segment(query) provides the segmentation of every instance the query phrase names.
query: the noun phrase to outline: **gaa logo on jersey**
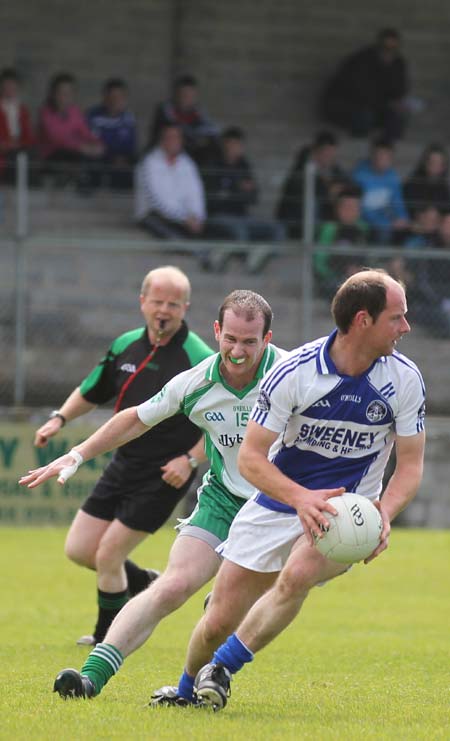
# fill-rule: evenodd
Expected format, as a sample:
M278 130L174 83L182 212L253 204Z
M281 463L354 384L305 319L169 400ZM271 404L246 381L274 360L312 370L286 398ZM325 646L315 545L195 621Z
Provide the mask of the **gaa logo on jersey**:
M271 405L270 399L267 393L263 390L261 390L257 398L256 404L256 408L261 411L266 412L270 411Z
M204 414L205 420L210 421L225 421L225 418L222 412L213 411L209 411Z
M378 400L373 400L368 406L366 410L366 416L369 421L375 423L381 422L385 418L387 414L387 407L382 401Z
M426 406L425 402L423 402L418 411L418 418L419 420L423 420L425 418L426 410Z

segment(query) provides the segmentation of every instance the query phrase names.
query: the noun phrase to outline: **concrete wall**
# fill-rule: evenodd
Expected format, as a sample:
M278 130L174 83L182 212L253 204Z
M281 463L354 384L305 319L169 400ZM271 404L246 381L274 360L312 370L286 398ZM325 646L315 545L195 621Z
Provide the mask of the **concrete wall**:
M110 75L124 76L131 84L131 103L139 119L142 145L145 141L148 123L155 104L166 96L174 73L189 72L199 76L205 106L220 124L240 123L249 133L249 148L254 157L269 201L274 197L266 181L272 179L276 188L298 146L317 129L316 104L319 91L339 59L356 48L371 41L380 26L395 25L404 35L404 50L410 62L414 93L424 99L428 108L416 121L400 150L400 161L407 163L418 154L413 144L443 137L446 141L450 112L448 70L450 45L450 7L446 0L431 0L426 4L408 0L380 0L375 5L354 0L281 0L230 0L226 3L209 0L127 0L65 1L43 0L33 3L21 0L0 5L0 24L9 31L3 35L0 65L15 65L25 77L25 96L35 111L44 97L49 76L65 68L79 77L81 105L90 105L96 100L101 82ZM362 152L359 145L346 141L343 156L351 161Z

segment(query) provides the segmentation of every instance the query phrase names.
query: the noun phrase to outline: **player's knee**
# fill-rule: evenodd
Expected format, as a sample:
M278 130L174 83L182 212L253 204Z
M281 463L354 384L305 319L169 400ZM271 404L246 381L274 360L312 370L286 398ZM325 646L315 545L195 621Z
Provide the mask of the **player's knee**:
M66 557L73 562L80 566L94 570L96 568L95 563L95 555L91 552L84 549L78 544L69 541L65 543L64 552Z
M239 622L239 619L234 620L228 611L211 605L208 609L203 618L203 636L206 643L217 646L231 633L235 630Z
M193 592L188 579L183 573L176 573L172 574L164 574L157 579L151 586L153 598L157 601L160 606L170 611L176 609L183 604L190 597Z
M107 545L103 545L100 543L95 555L95 569L100 573L120 571L124 563L124 559L121 554L117 552L114 548L111 548Z
M293 569L285 568L280 574L273 588L277 601L282 602L286 602L306 596L312 584L310 584L306 574L304 572Z

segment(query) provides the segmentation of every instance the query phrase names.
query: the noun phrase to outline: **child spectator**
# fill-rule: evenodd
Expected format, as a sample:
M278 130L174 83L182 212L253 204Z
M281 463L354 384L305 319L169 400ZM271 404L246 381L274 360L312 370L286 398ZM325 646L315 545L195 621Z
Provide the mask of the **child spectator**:
M205 162L215 150L219 133L219 128L206 114L202 109L199 102L199 90L196 78L188 74L180 77L175 81L172 98L165 102L160 103L156 108L151 126L149 144L152 149L157 144L162 126L169 124L176 124L180 126L183 134L185 151L200 164Z
M335 206L335 218L320 225L318 230L317 244L325 246L346 246L353 245L360 246L368 244L370 236L370 227L361 219L361 192L357 185L345 187L338 195ZM344 255L333 255L331 251L323 252L317 251L314 255L314 263L315 273L322 293L328 296L333 295L341 282L354 273L362 269L364 262L359 256L354 258Z
M302 233L302 229L304 202L304 189L305 169L308 162L312 161L316 167L315 194L315 221L319 222L333 218L334 208L334 202L338 194L348 181L348 177L337 163L338 147L338 141L335 135L330 132L324 131L319 133L311 144L304 147L299 152L282 188L281 197L276 210L277 219L284 224L290 238L298 238Z
M92 132L103 143L104 149L102 160L99 164L99 178L107 181L112 189L124 190L131 189L133 182L133 174L132 169L136 158L137 140L135 115L128 109L128 88L126 82L119 78L111 78L104 83L103 90L103 102L91 108L87 114L87 119Z
M443 211L450 208L450 192L448 182L448 155L444 148L438 144L430 144L423 152L415 168L404 185L404 198L411 217L420 209L425 206L433 206Z
M446 272L446 262L431 258L409 259L398 258L395 262L395 272L402 275L407 289L409 313L416 323L426 326L431 336L450 338L450 317L443 308L443 285L440 278L441 271ZM437 208L431 205L423 205L417 211L403 242L404 247L414 248L423 251L437 246L441 216Z
M28 109L20 99L20 78L13 68L5 68L0 75L0 176L3 181L9 183L14 182L15 174L15 162L17 154L21 151L30 151L34 143L34 136L32 128L31 117Z
M394 239L395 232L407 228L408 224L408 214L404 202L400 178L393 166L393 144L388 140L382 138L375 141L371 147L370 158L362 161L357 165L352 174L352 179L362 188L362 218L372 227L374 234L374 240L378 243L388 243Z
M152 234L160 238L173 239L199 237L203 232L206 213L205 199L202 181L196 165L193 161L183 150L183 136L179 126L167 123L160 131L159 145L147 154L137 166L135 201L135 215L138 223Z
M44 162L45 171L58 174L57 180L65 181L70 178L75 176L80 190L85 191L89 190L91 186L91 171L88 166L98 162L104 151L104 147L100 140L91 132L83 114L74 101L75 91L75 79L71 74L61 73L51 79L46 102L40 111L39 120L39 150Z

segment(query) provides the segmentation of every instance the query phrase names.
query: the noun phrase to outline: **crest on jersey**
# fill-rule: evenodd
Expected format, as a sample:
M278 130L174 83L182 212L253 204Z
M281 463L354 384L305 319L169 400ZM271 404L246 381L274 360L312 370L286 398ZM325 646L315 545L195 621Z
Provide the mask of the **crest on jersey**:
M425 417L426 411L426 407L425 402L423 402L418 411L418 418L419 420L423 420Z
M366 410L366 416L369 421L375 423L381 422L385 418L387 414L387 408L383 401L375 400L370 402Z
M257 409L261 411L266 412L270 411L271 405L270 399L267 393L263 390L261 390L257 398L256 405Z

